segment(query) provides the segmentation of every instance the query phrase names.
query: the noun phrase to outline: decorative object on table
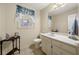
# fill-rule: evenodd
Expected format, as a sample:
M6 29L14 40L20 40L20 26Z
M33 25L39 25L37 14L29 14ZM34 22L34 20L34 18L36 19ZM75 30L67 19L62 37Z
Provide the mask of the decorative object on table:
M57 28L56 30L50 30L53 32L58 32Z
M14 35L15 37L19 36L19 32L15 32Z
M38 35L37 38L40 38L40 35Z
M5 38L8 39L9 39L10 35L7 33L6 32Z
M0 37L0 40L2 40L2 37Z
M58 32L57 28L55 31L56 32Z
M33 26L35 22L35 11L31 9L26 8L19 5L16 5L17 9L16 7L16 21L19 28L29 28Z

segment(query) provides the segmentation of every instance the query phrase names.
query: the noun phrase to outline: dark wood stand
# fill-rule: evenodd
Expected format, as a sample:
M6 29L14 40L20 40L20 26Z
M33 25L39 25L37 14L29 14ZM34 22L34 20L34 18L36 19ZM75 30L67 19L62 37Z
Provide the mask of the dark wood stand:
M10 55L14 54L15 51L19 51L20 54L20 36L15 36L17 37L14 36L12 37L8 38L10 39L5 39L0 41L1 49L1 54L2 56L3 48L2 50L3 44L3 42L11 41L12 43L13 49L6 54L6 55ZM17 46L17 41L19 38L19 49ZM16 40L16 47L14 47L14 43Z

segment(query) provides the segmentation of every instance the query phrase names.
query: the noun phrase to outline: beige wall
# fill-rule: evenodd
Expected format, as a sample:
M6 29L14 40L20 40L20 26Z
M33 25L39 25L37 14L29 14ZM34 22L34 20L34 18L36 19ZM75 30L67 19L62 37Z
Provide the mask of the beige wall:
M54 15L52 21L53 24L52 29L55 30L57 29L59 32L66 33L68 32L68 15L70 15L76 13L77 15L77 8L75 8L73 9L63 13L62 14Z
M48 26L47 21L48 23L47 16L48 18L48 13L44 11L41 11L41 32L48 32Z
M78 3L77 15L78 15L77 19L79 20L79 5ZM79 22L78 25L79 27ZM79 33L79 31L77 32ZM79 28L78 27L78 29L79 29ZM79 35L79 34L78 34L78 35Z
M4 37L5 35L4 36L5 30L5 18L6 20L5 15L5 5L4 4L0 4L0 37Z
M52 8L53 4L49 4L49 5L41 10L40 13L41 19L40 17L41 21L41 32L49 32L50 30L48 27L48 12L52 10Z
M33 42L32 42L34 38L36 38L37 36L40 33L40 12L37 10L35 11L35 19L36 19L36 21L34 27L33 28L29 28L29 29L20 29L17 27L17 23L15 22L15 14L16 14L16 4L2 4L5 5L5 9L6 11L5 12L6 17L4 17L4 15L3 15L3 18L5 18L5 21L2 20L1 18L0 21L7 22L5 23L5 31L3 31L3 28L2 31L0 31L0 33L3 31L4 32L6 33L6 32L10 34L13 35L14 32L19 32L21 36L21 47L24 48L29 45L28 44L32 44ZM3 10L1 9L1 12L3 12ZM2 23L0 23L1 25L0 26L2 25ZM31 8L28 6L28 8ZM0 13L0 15L3 13ZM0 17L2 17L1 15ZM1 5L0 5L1 6ZM24 7L25 7L25 6ZM27 6L26 7L27 7ZM3 7L2 8L3 8ZM1 29L1 28L0 29Z

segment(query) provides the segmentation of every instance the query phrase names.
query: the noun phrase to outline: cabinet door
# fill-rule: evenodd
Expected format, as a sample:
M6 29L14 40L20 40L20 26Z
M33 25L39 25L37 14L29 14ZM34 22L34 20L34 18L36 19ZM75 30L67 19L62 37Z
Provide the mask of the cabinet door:
M78 54L76 52L76 48L74 46L66 44L67 43L63 43L58 41L52 40L52 45L55 46L56 46L72 54Z
M56 55L71 55L71 53L67 52L64 50L58 47L54 46L53 47L53 54Z
M42 42L42 44L41 42L43 52L44 52L49 55L51 55L51 39L47 38L48 37L41 36Z

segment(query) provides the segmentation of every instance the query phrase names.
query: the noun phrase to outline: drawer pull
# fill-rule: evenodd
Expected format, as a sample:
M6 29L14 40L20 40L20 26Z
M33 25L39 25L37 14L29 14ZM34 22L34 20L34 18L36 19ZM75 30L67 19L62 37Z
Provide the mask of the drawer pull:
M52 48L53 48L52 44L51 47Z

